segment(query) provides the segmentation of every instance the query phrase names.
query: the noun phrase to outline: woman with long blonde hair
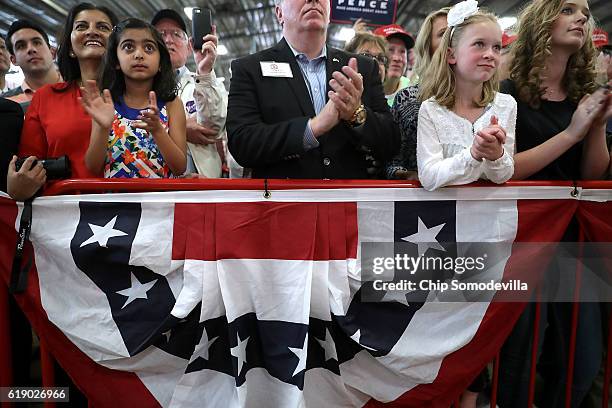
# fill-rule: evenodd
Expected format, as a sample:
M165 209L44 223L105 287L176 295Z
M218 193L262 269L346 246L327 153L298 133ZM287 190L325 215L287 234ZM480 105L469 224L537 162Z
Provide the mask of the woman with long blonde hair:
M502 91L513 95L517 101L516 145L514 179L547 180L576 180L601 178L608 167L610 159L605 139L605 123L612 115L612 97L606 88L597 89L595 82L595 50L591 40L593 20L586 0L532 0L520 15L516 41L511 45L514 57L509 80L502 82ZM565 407L565 392L572 303L550 303L542 305L542 326L547 328L537 369L543 379L540 395L535 398L539 407ZM531 336L535 318L535 309L531 303L523 313L501 351L499 403L501 408L527 407L530 364ZM598 303L582 303L579 310L576 351L570 406L578 407L589 389L599 369L602 351L602 339L600 310ZM573 218L568 224L561 241L572 242L578 241L578 224ZM545 273L556 277L561 272L553 264Z
M518 37L513 46L514 61L511 70L510 81L504 83L503 90L515 96L518 102L517 136L514 179L576 180L602 178L609 164L609 156L605 141L605 123L612 114L612 108L607 89L596 90L595 77L595 49L591 39L593 23L586 0L567 1L563 0L535 0L524 9L519 22ZM579 104L582 98L591 93L588 97Z
M419 89L418 81L423 77L427 67L430 65L432 57L439 45L447 27L447 14L451 7L444 7L429 14L424 21L417 36L414 49L415 57L415 77L416 84L398 91L391 109L395 122L399 124L401 135L401 143L400 150L396 156L386 164L386 177L390 179L402 179L417 180L416 148L418 112L421 104L418 99Z

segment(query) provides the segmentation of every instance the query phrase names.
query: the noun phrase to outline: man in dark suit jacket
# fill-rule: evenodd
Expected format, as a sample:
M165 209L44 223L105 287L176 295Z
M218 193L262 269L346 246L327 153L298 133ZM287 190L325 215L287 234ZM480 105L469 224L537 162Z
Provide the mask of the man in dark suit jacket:
M0 123L3 129L0 138L0 190L6 192L6 187L8 166L13 156L17 154L21 131L24 119L23 111L18 103L12 101L4 98L0 98Z
M31 385L29 364L31 352L32 332L28 321L12 296L9 296L9 309L10 331L12 339L11 349L13 366L13 385L24 386ZM13 101L0 97L0 125L3 129L0 133L0 190L6 192L6 186L8 166L13 156L17 154L24 117L22 109L19 104ZM8 290L5 288L0 288L0 290Z
M388 109L384 96L376 62L370 58L351 54L326 46L326 35L329 22L329 0L276 0L276 16L283 28L283 39L274 47L234 61L229 95L227 127L230 152L239 164L253 169L253 178L300 178L323 179L368 178L373 158L381 161L392 156L399 147L399 132Z

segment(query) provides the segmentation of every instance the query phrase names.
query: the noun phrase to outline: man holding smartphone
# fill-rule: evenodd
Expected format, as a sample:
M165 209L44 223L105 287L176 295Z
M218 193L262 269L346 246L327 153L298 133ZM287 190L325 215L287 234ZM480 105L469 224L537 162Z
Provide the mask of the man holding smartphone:
M187 169L186 173L197 173L208 178L221 177L221 171L222 161L217 148L217 143L222 144L221 139L224 133L225 121L227 113L227 93L222 83L216 79L214 68L216 57L217 37L213 27L212 32L202 38L203 44L201 49L193 50L192 46L193 40L188 37L187 28L183 19L179 13L171 9L164 9L156 13L151 22L160 33L169 51L173 68L177 71L179 82L179 95L184 104L187 117L187 138L188 146ZM194 74L185 65L192 50L198 71Z
M276 0L275 12L285 37L274 47L240 59L233 61L227 120L230 151L239 164L253 169L253 177L262 178L360 179L372 177L369 173L372 157L381 162L391 157L399 147L399 131L394 123L384 96L376 62L369 58L347 53L326 45L326 37L330 14L330 3L326 0Z

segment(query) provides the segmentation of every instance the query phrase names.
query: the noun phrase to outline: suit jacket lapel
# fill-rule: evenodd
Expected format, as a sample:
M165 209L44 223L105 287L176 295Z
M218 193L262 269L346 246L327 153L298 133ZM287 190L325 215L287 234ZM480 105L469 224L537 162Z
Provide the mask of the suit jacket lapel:
M314 107L309 94L306 83L296 59L285 39L283 38L274 49L276 55L275 60L277 62L285 62L289 63L293 74L293 78L285 78L289 84L301 108L304 115L310 117L314 117L315 115ZM285 97L282 95L275 95L272 97Z
M328 47L327 50L326 73L327 78L326 87L327 91L325 97L326 95L326 101L329 99L327 95L332 90L329 83L332 78L332 73L335 71L341 71L341 69L344 65L348 65L348 62L346 54L334 48Z

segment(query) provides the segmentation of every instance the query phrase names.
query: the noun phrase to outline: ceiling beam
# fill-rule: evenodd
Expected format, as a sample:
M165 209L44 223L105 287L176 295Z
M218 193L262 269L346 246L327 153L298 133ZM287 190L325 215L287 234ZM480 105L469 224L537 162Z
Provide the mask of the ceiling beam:
M233 40L243 38L248 38L256 36L267 36L273 34L278 35L283 31L279 28L277 29L273 29L265 31L258 32L252 33L244 32L225 35L221 35L218 40L222 41Z
M36 15L32 15L30 8L21 8L17 7L13 4L5 4L3 11L11 14L16 17L13 21L7 22L7 30L13 22L19 19L24 19L33 21L37 23L44 29L47 34L55 37L58 35L58 31L57 26L52 24L46 19L42 20ZM61 18L59 21L55 20L61 24ZM45 6L45 15L47 11Z

